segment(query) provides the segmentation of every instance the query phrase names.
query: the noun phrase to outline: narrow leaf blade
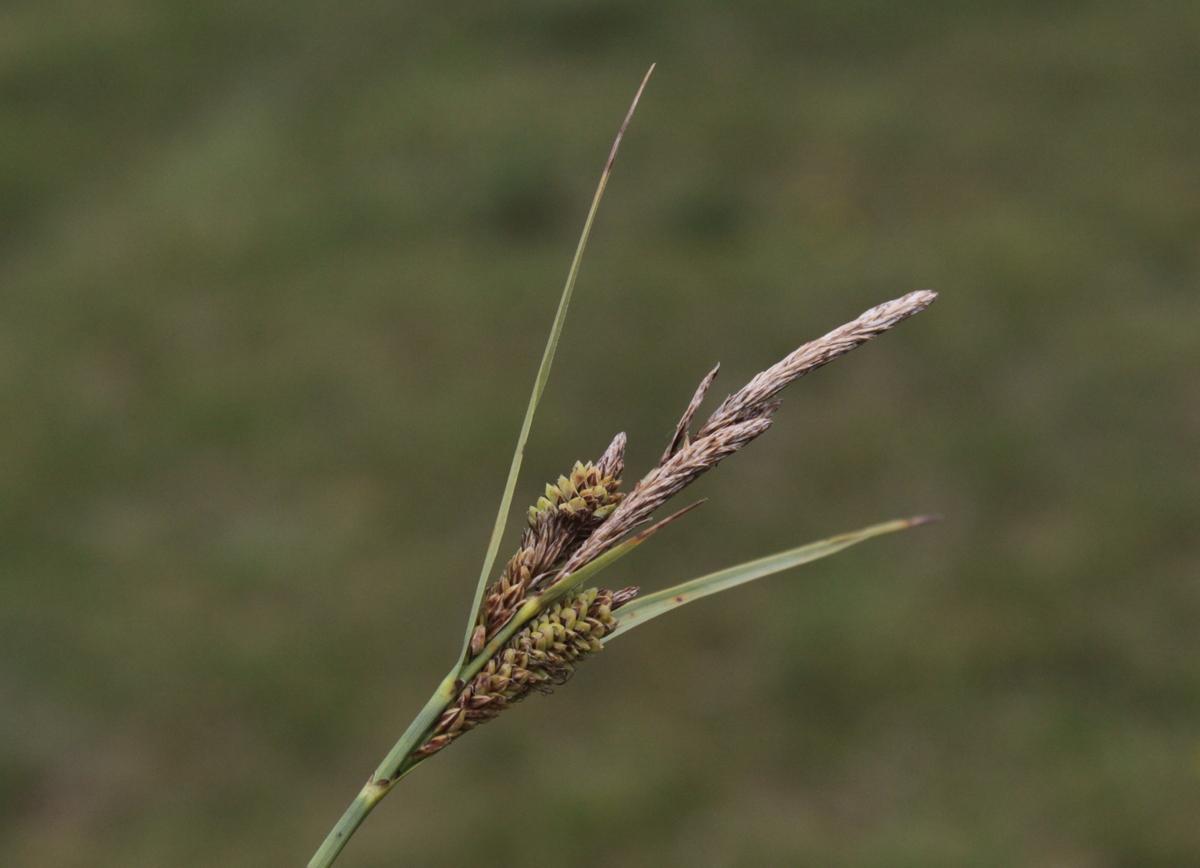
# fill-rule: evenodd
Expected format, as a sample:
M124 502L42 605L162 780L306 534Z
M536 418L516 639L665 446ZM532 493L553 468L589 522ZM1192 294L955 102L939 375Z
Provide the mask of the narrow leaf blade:
M652 64L637 92L615 140L596 191L573 259L539 368L520 432L502 497L477 585L460 657L467 658L478 612L493 570L511 505L533 419L549 376L583 255L599 204L610 175L621 140L654 67Z
M700 598L806 563L831 555L867 539L935 521L937 516L922 516L915 518L886 522L748 562L713 573L656 593L637 598L623 606L615 614L619 624L608 637L607 641L653 618Z

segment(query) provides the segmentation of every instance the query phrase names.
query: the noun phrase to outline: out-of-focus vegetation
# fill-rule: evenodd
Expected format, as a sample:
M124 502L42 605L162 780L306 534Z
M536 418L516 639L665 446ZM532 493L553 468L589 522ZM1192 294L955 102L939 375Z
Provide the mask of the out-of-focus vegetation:
M534 699L418 770L371 818L343 858L352 866L753 866L1163 868L1200 865L1200 247L1200 6L1183 2L529 2L26 0L0 9L0 862L13 867L301 865L451 662L526 397L578 228L617 124L649 61L659 63L608 189L517 500L628 429L633 476L655 460L699 377L720 359L719 395L796 346L889 297L931 286L943 299L912 322L790 388L774 430L698 485L711 502L613 569L612 582L654 587L889 517L941 510L947 520L694 606L617 642L552 699Z

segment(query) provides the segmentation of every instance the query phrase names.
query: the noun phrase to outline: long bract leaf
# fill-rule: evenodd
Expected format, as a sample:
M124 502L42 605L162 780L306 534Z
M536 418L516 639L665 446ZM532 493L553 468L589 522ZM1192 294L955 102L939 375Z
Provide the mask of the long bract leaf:
M868 539L934 521L936 516L923 516L915 518L888 522L799 547L713 573L656 593L637 598L615 612L619 626L606 638L606 642L626 631L664 613L700 598L806 563L828 556Z
M638 90L616 137L596 191L565 283L551 331L540 365L514 453L505 487L478 582L466 629L461 658L467 658L476 617L493 569L509 513L534 415L547 381L561 334L581 261L600 201L609 178L621 140L649 78L654 69L652 64Z

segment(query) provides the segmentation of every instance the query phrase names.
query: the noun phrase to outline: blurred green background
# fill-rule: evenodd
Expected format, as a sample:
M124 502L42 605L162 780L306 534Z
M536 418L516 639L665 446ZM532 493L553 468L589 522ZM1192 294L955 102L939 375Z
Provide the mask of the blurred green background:
M418 770L373 814L339 866L1005 866L1107 868L1200 867L1200 484L1196 458L1200 437L1200 6L1192 2L865 0L717 3L134 0L9 0L0 11L0 856L4 866L301 866L451 663L527 395L587 204L620 118L649 62L660 64L630 130L595 231L516 499L522 509L547 481L627 429L633 478L654 462L698 379L719 360L718 394L872 304L927 286L943 294L930 311L789 389L774 430L695 486L711 502L615 568L608 584L656 588L755 556L893 517L939 511L947 520L696 605L618 641L551 699L534 698Z

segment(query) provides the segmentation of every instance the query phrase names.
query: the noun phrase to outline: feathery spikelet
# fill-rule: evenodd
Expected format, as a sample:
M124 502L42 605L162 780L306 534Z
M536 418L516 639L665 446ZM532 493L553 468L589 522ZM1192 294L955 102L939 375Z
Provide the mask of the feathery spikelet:
M488 590L470 648L471 656L475 656L506 622L529 594L537 591L567 556L616 509L624 496L619 492L626 438L622 432L614 440L596 464L576 462L569 477L561 475L555 484L547 485L544 494L528 512L528 526L522 537L520 548L508 563L500 577Z
M602 641L617 625L611 612L637 594L636 588L617 591L591 589L555 604L543 612L512 638L460 692L456 700L440 717L429 740L413 754L414 758L424 758L442 749L461 734L490 719L535 690L546 693L569 678L579 662L603 649Z
M564 575L579 569L618 543L628 531L648 520L653 512L694 480L768 429L780 402L772 400L786 385L865 343L927 307L938 297L934 291L920 290L869 309L854 320L802 346L770 368L755 376L740 390L726 398L692 438L688 430L694 414L717 373L718 365L701 382L658 465L642 478L605 523L571 554L560 572Z

